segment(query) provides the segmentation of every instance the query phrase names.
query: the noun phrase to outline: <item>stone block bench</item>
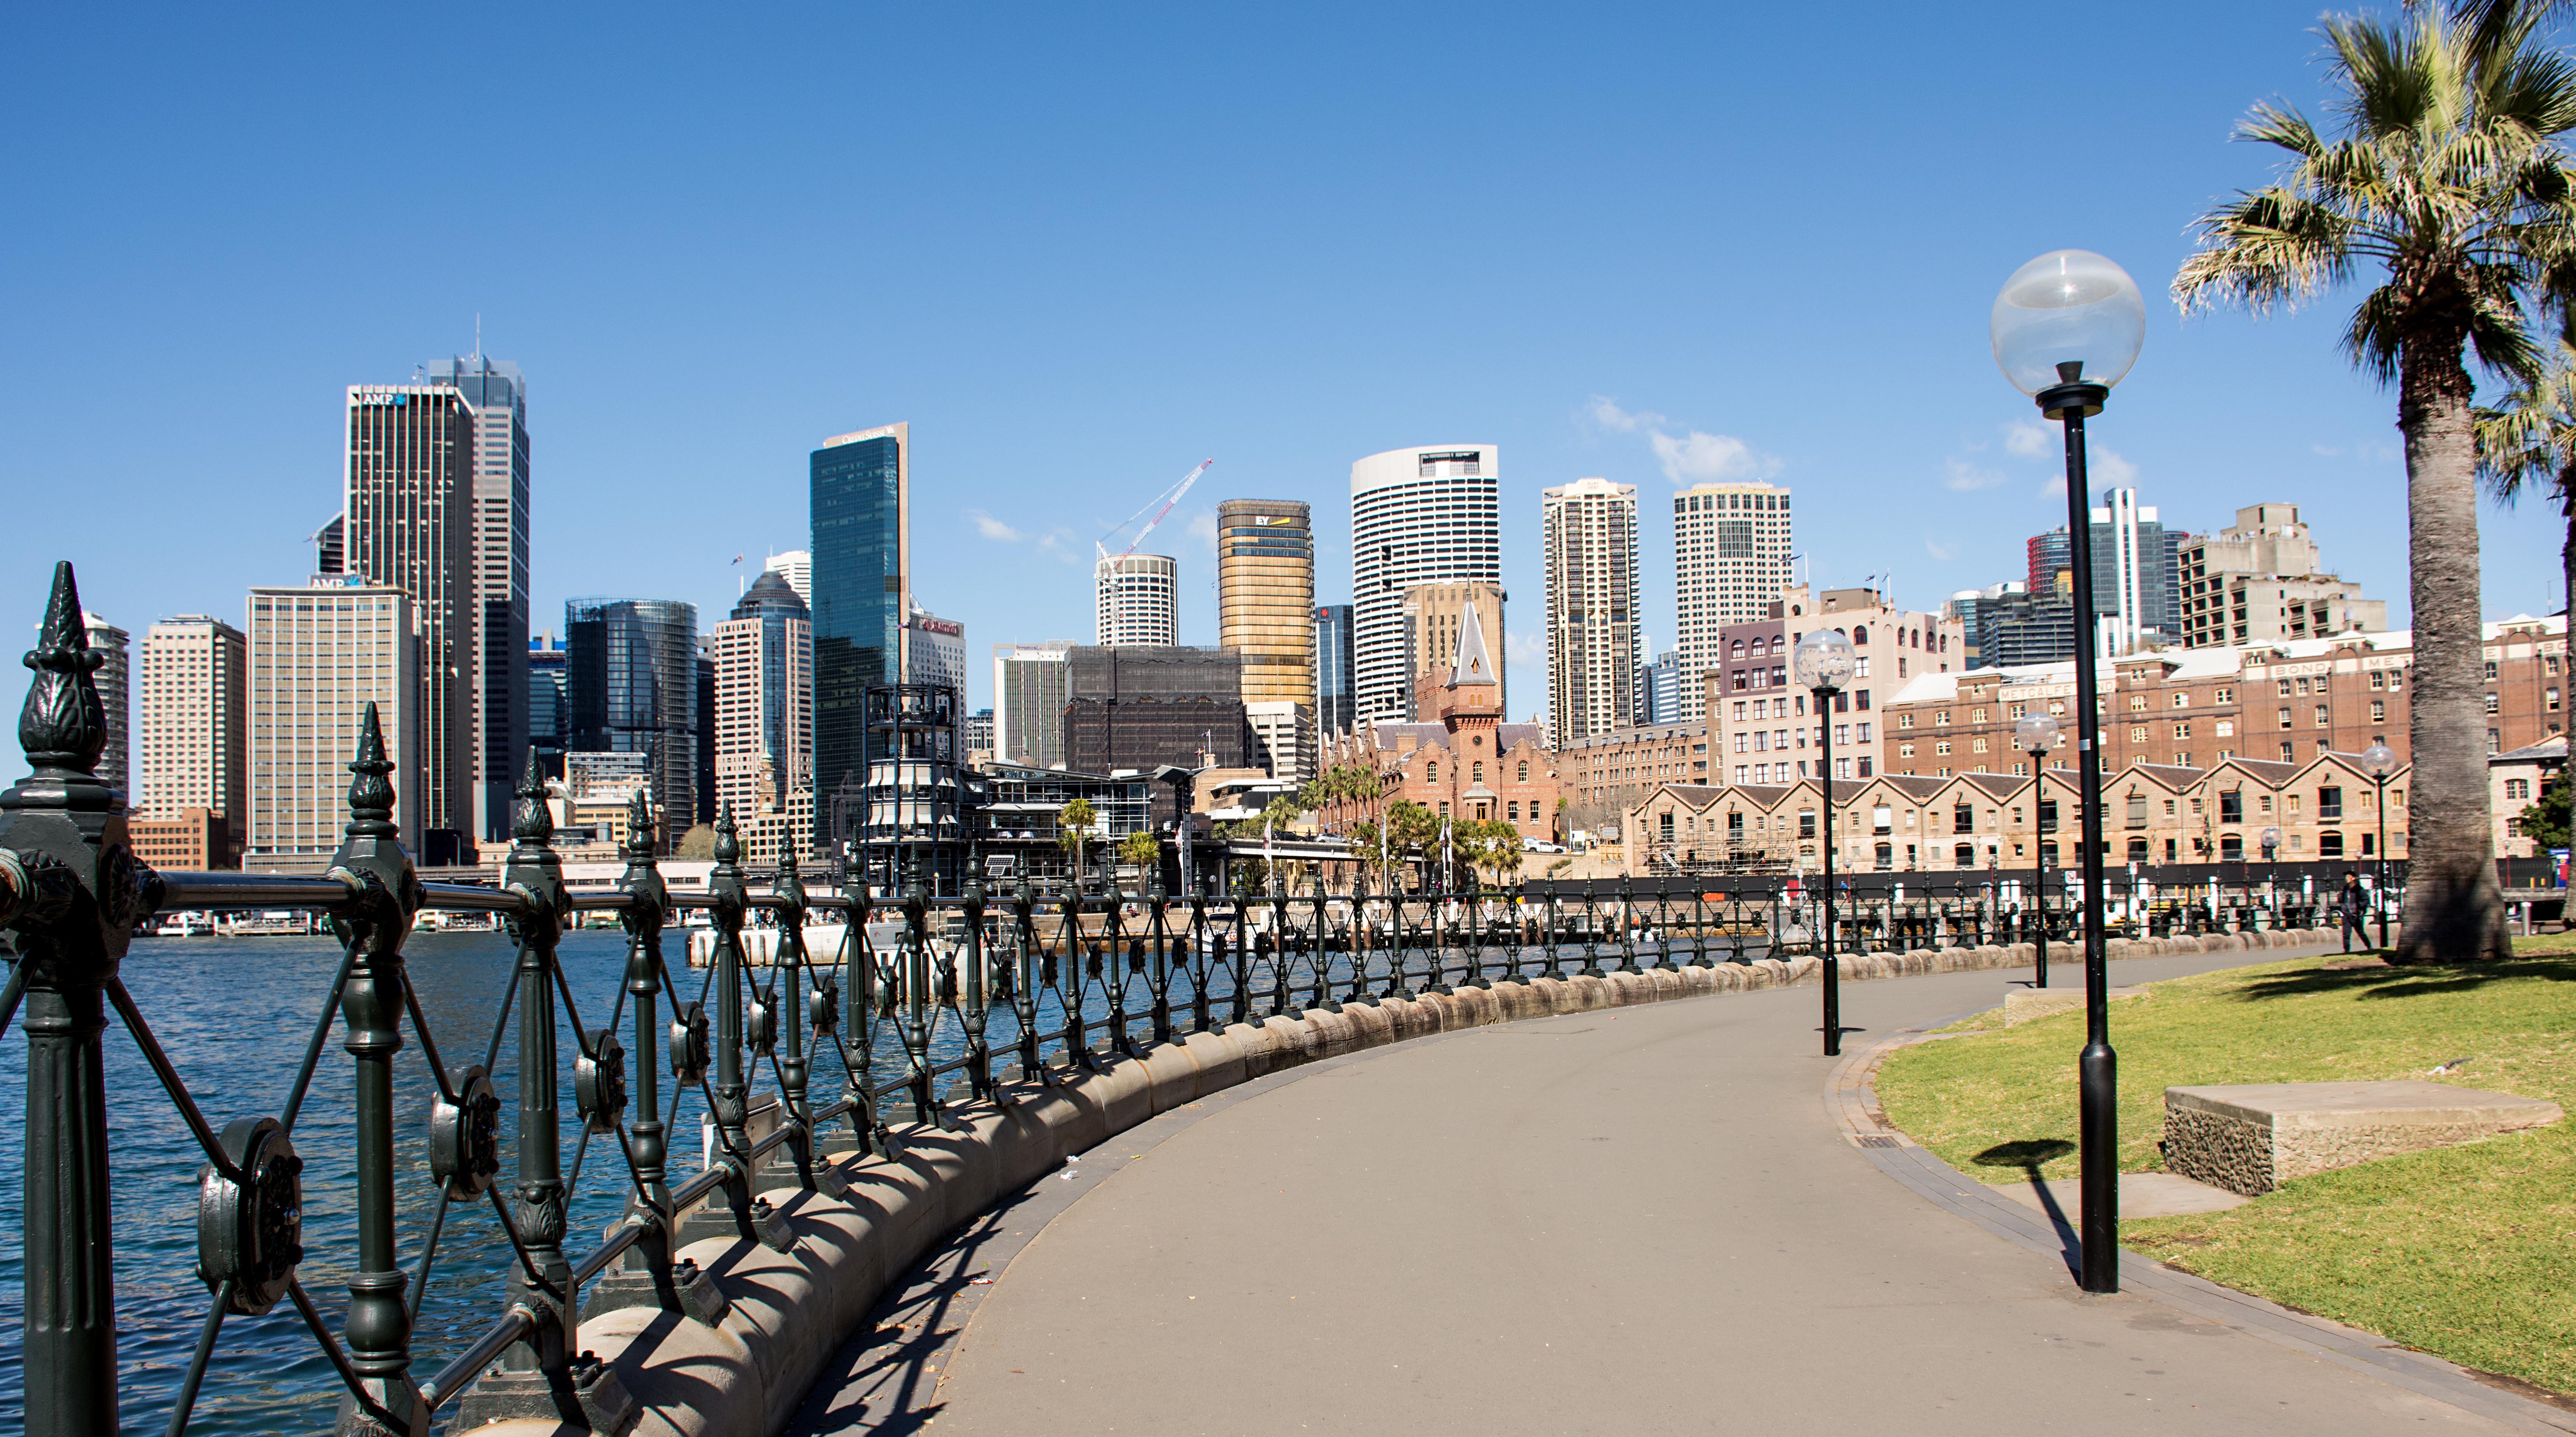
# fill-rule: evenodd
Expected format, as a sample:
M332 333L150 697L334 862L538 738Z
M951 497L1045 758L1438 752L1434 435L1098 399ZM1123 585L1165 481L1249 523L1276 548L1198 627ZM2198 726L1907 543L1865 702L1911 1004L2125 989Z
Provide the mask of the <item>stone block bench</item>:
M2383 1157L2463 1143L2519 1129L2555 1123L2564 1116L2559 1105L2546 1101L2425 1081L2381 1081L2167 1087L2164 1162L2166 1170L2250 1197L2268 1193L2285 1181Z

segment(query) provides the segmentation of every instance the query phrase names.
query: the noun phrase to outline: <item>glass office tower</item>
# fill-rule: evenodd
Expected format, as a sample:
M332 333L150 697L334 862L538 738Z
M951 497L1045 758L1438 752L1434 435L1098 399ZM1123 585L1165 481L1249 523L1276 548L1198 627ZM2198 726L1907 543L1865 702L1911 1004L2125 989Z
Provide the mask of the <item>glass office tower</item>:
M1345 736L1353 730L1355 712L1353 606L1349 604L1319 605L1314 611L1317 690L1316 724L1320 733L1327 737Z
M895 684L907 676L905 624L910 609L908 537L909 425L896 424L832 437L810 455L812 628L814 648L814 777L819 811L830 812L828 796L847 785L856 790L867 780L869 728L865 704L870 687ZM822 835L834 852L848 834Z
M586 598L566 602L566 693L570 716L569 751L643 753L660 813L661 840L667 852L699 818L701 780L697 617L694 605L677 601Z

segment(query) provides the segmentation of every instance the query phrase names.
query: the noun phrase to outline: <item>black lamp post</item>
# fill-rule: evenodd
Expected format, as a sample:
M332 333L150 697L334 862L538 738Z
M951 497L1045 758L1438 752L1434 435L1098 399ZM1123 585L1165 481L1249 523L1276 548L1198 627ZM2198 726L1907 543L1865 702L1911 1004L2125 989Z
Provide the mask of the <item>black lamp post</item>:
M2377 823L2376 860L2372 894L2377 923L2379 947L2388 948L2388 921L2386 891L2386 785L2397 765L2396 755L2385 743L2375 743L2360 755L2361 768L2373 778L2376 788L2376 819Z
M1823 1052L1827 1057L1840 1054L1838 971L1834 925L1834 858L1835 854L1832 740L1832 697L1841 692L1855 670L1854 648L1844 635L1830 628L1820 628L1804 636L1793 652L1793 672L1797 681L1814 695L1820 747L1819 785L1822 794L1824 861L1822 984Z
M2116 1060L2108 1035L2096 627L2084 421L2104 408L2111 388L2129 373L2144 339L2144 304L2135 284L2117 264L2091 251L2061 250L2041 256L2018 269L1999 293L1990 315L1990 339L1999 368L2063 429L2075 627L2075 663L2088 1038L2080 1056L2081 1286L2092 1293L2118 1291L2116 1097Z
M2265 913L2271 926L2275 928L2279 927L2279 915L2277 899L2277 867L2276 856L2282 837L2279 827L2266 827L2260 838L2261 849L2267 866Z
M2053 714L2039 713L2024 717L2016 723L2016 736L2021 748L2031 755L2034 784L2032 793L2034 888L2036 950L2034 987L2044 990L2048 985L2047 937L2045 929L2045 891L2046 865L2043 847L2038 840L2041 796L2044 790L2044 756L2061 742L2061 726Z

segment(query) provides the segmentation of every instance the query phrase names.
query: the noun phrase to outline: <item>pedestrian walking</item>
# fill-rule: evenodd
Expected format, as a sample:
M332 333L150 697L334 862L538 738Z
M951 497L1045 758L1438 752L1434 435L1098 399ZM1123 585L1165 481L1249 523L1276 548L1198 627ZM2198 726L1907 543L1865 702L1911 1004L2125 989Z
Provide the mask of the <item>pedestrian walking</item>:
M2352 952L2354 938L2359 937L2364 948L2372 946L2363 925L2367 901L2356 871L2347 869L2338 904L2341 917L2340 926L2344 953Z

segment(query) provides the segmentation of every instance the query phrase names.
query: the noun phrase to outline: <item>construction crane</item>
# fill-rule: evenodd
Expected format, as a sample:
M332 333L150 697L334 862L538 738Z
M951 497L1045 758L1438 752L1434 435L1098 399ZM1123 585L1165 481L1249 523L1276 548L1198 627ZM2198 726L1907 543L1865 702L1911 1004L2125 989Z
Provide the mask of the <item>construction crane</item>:
M1173 486L1157 495L1135 513L1108 531L1112 535L1131 524L1159 501L1161 506L1137 533L1133 541L1115 557L1122 559L1133 554L1150 532L1163 520L1214 461L1210 458L1202 461ZM1104 560L1111 557L1103 542L1095 542L1100 556Z

